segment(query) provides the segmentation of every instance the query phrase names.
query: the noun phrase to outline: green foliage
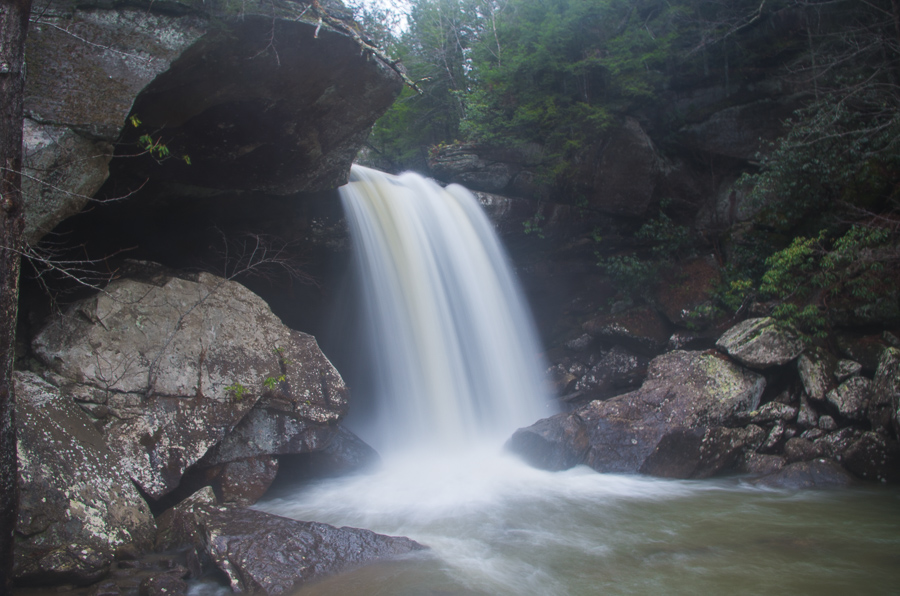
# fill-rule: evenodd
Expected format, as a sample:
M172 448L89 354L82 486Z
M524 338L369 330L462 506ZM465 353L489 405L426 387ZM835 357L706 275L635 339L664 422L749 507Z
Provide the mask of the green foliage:
M224 388L226 393L230 393L233 399L238 402L242 401L248 390L244 385L238 382L236 382Z
M621 293L630 298L647 298L649 292L655 285L664 269L684 256L691 247L691 237L688 229L675 223L661 210L658 216L642 225L636 233L634 237L649 248L642 257L634 253L604 257L597 253L598 264L610 278L612 282ZM664 209L668 207L668 201L663 201L660 208ZM595 232L595 242L599 237Z
M274 390L278 385L280 383L286 380L286 375L281 375L277 377L270 376L266 378L263 383L266 388L270 390Z
M887 264L895 268L899 258L896 234L886 228L855 225L836 239L830 239L824 230L816 238L798 237L786 248L773 254L766 262L769 268L762 277L759 290L763 297L778 300L773 316L811 336L824 337L828 323L827 314L836 298L841 304L859 307L869 306L886 296L893 289L893 284L883 276Z
M156 159L161 161L170 158L170 150L167 144L163 143L161 138L155 139L149 134L143 134L138 138L137 145L144 151ZM135 128L139 128L143 124L138 115L134 114L128 117L128 122ZM179 158L187 165L191 165L191 159L186 153Z

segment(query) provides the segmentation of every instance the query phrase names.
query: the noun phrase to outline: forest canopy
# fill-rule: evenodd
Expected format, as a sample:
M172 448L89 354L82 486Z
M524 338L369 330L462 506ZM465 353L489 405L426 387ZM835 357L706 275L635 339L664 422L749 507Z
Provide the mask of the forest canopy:
M381 42L403 63L422 91L407 90L374 128L368 143L381 162L397 169L426 169L429 152L453 142L512 148L530 145L540 147L539 173L553 186L566 189L578 162L603 135L628 115L654 129L654 140L663 154L679 152L678 142L670 142L685 116L671 108L671 98L681 90L719 85L727 90L748 84L759 72L776 73L803 106L783 123L786 133L748 164L736 188L762 206L742 250L730 255L721 302L735 310L751 296L789 301L785 317L816 331L823 325L822 305L841 292L871 301L884 294L884 272L899 267L897 206L900 180L900 0L410 0L408 15L358 8L359 20L374 25ZM605 262L613 273L651 270L635 258L627 263ZM799 295L790 280L799 275L817 287ZM405 18L406 28L387 25Z

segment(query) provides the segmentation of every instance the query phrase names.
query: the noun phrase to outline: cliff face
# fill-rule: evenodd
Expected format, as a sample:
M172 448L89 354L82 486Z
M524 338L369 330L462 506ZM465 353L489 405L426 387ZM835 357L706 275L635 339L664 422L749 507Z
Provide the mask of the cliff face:
M119 6L55 3L37 12L28 38L25 142L29 240L34 243L66 217L78 212L99 191L111 167L129 180L163 180L205 189L252 190L280 195L333 188L345 181L352 159L374 121L391 103L401 88L401 78L391 66L362 50L352 36L321 25L306 4L290 2L265 4L193 3L188 2ZM120 182L115 188L123 196L139 187Z

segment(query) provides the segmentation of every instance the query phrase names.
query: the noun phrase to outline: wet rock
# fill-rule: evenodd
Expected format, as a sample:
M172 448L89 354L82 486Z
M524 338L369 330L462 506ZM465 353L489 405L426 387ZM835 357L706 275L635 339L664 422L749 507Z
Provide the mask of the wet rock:
M749 444L754 443L754 433L746 429L716 427L710 428L675 429L663 436L656 447L644 461L639 472L659 477L682 478L707 478L732 468Z
M380 455L374 449L353 433L339 424L336 430L327 444L322 449L307 454L307 472L315 477L338 476L362 471L373 468L381 461Z
M675 351L655 358L650 364L647 379L639 390L604 401L594 401L570 413L543 420L516 433L530 438L511 443L510 448L526 457L527 461L547 461L556 466L584 463L601 472L637 473L665 435L675 430L723 426L736 423L742 414L756 409L766 382L762 376L747 370L714 353Z
M582 372L572 389L582 395L585 402L594 399L601 399L621 393L623 389L638 387L646 375L649 362L647 358L634 354L617 346L602 354L596 361L590 369ZM575 372L575 366L570 371Z
M607 342L617 344L646 355L653 355L659 353L665 346L670 336L669 327L656 311L648 307L630 309L621 313L601 316L586 322L583 326L584 331L593 337Z
M797 416L797 423L800 428L815 428L818 424L818 415L814 408L810 405L806 395L801 393L801 402Z
M774 319L765 317L743 321L723 334L716 344L717 347L748 367L762 369L785 364L798 357L804 349L802 341L791 332L777 326Z
M243 508L207 505L196 502L191 506L179 509L176 526L160 525L167 528L168 546L198 545L204 550L203 559L212 563L226 576L234 591L268 594L282 594L298 588L305 582L378 560L406 555L423 550L423 546L407 538L387 536L356 528L338 528L321 523L297 521Z
M265 455L235 461L231 461L215 468L216 472L212 486L217 495L219 502L247 506L254 504L266 493L276 476L279 468L278 462L274 457Z
M783 468L786 464L785 458L781 456L756 453L746 453L738 469L742 473L753 475L765 475L774 473Z
M852 473L865 480L895 483L900 481L900 443L875 432L866 432L861 435L858 440L849 445L843 453L841 459L843 466Z
M869 401L871 394L871 381L863 377L851 377L826 394L826 401L835 407L843 417L854 420L865 420Z
M148 577L141 581L138 592L139 596L182 596L186 594L188 589L187 583L183 579L166 574Z
M582 463L589 448L589 438L583 422L578 417L567 414L559 414L553 417L541 420L531 426L517 430L506 444L506 448L520 456L531 465L537 468L553 471L565 470Z
M810 399L821 402L825 400L825 395L834 385L833 374L837 365L836 359L828 353L816 348L806 350L797 360L798 371L805 390Z
M103 577L109 569L115 551L129 546L140 552L151 547L156 527L148 506L122 470L118 459L108 448L88 416L67 396L32 373L20 372L15 374L20 496L14 574L18 581L26 583L90 583Z
M795 419L798 416L799 408L782 403L773 401L761 407L756 411L748 413L749 421L755 424L765 424L778 421L783 422L788 422Z
M148 280L126 279L114 281L103 293L74 304L66 315L54 316L33 341L34 352L48 366L75 386L86 386L106 393L110 416L103 430L110 448L121 458L122 466L146 494L156 499L174 489L187 467L193 465L252 409L263 393L267 393L263 408L280 412L303 424L317 428L335 423L346 411L346 388L336 370L321 353L313 337L286 328L261 299L240 285L208 274L199 274L193 280L153 274ZM270 395L265 379L279 377L277 395Z
M815 488L827 488L851 486L856 483L854 477L838 464L832 461L823 459L793 463L787 465L779 471L764 476L753 481L757 485L778 488L795 490Z
M816 444L812 441L804 438L796 437L790 439L785 443L784 450L784 456L788 463L792 463L800 461L807 461L821 457L825 454L822 446Z
M857 429L850 427L845 427L828 433L816 440L815 443L824 449L827 457L840 461L849 447L859 439L861 432Z
M780 451L781 444L785 436L785 426L783 422L779 420L772 427L769 431L767 436L758 450L763 453L774 453Z
M872 391L868 413L868 418L874 431L885 431L892 426L897 434L900 435L900 350L892 347L884 350L878 365L872 386Z

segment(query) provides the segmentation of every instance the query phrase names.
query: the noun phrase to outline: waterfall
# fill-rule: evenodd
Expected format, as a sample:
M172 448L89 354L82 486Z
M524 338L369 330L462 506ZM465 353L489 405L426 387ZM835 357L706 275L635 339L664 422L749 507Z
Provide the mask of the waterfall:
M541 374L544 369L530 315L495 232L474 196L458 184L442 188L432 181L412 173L395 176L354 165L349 184L340 190L351 233L362 291L365 342L378 373L372 390L376 401L375 427L366 437L381 450L468 445L486 439L507 437L516 429L550 414Z

